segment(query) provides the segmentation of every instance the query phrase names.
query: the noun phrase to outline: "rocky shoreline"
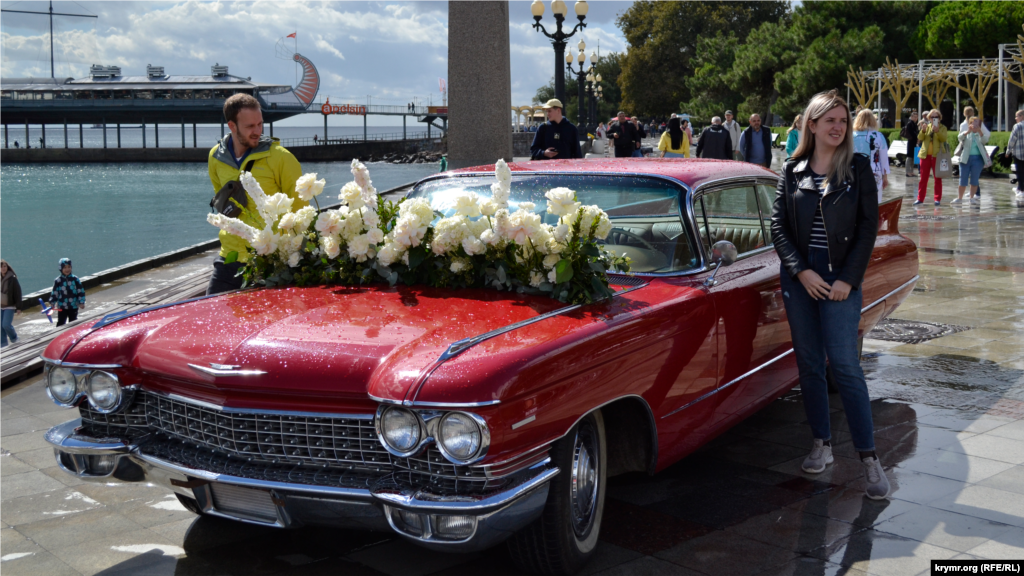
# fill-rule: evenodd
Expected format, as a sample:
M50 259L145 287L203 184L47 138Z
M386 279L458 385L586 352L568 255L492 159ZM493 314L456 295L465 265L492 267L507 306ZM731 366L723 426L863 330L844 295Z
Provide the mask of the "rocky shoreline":
M411 154L405 154L395 153L378 156L372 155L358 158L363 162L385 162L395 164L411 164L434 163L440 162L442 156L442 152L419 152Z

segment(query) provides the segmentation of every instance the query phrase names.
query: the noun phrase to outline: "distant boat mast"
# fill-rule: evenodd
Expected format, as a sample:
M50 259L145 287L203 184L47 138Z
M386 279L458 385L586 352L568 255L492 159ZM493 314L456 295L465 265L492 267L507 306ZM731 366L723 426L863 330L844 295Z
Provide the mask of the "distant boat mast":
M51 77L55 79L54 64L53 31L53 16L65 16L91 18L99 18L95 15L72 14L64 13L54 13L51 0L49 3L49 12L30 11L3 9L0 12L49 15L50 37L50 43Z

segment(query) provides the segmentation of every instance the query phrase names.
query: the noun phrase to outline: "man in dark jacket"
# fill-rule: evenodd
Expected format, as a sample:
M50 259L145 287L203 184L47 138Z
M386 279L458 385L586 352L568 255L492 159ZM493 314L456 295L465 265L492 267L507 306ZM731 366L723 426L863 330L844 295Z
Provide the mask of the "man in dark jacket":
M719 116L712 117L712 125L704 129L699 137L695 156L701 158L731 160L733 157L733 145L729 133L722 125L722 121Z
M742 133L740 139L740 151L745 161L761 165L769 169L772 161L771 138L767 129L762 129L760 116L757 113L750 116L750 125Z
M918 113L914 111L902 129L900 134L907 140L906 173L906 177L914 177L914 172L915 160L916 156L914 152L917 145L919 129L918 124Z
M629 157L633 156L634 152L640 148L641 140L639 133L636 127L626 116L624 112L620 111L617 116L617 121L612 123L607 132L608 137L613 140L615 152L615 157Z
M559 99L552 99L542 106L546 111L549 122L540 126L537 131L531 147L531 159L536 160L583 158L577 128L563 116L563 106Z

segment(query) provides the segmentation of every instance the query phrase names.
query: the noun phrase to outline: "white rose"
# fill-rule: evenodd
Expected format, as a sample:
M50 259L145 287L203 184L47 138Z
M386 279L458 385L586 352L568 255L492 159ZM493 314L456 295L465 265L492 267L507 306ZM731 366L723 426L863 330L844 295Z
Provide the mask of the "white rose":
M252 247L256 250L257 254L262 255L270 254L276 251L279 237L268 228L258 232L251 242Z
M486 250L486 246L481 240L475 237L467 237L462 240L463 250L469 255L483 254Z
M380 218L378 214L374 211L368 207L364 207L361 212L362 212L362 219L365 224L368 228L372 228L379 227L380 223Z
M582 203L576 202L576 195L574 191L568 188L562 187L549 190L544 196L548 198L547 205L547 212L556 216L561 216L575 212Z
M296 222L294 228L299 231L304 231L308 229L309 225L317 215L316 209L310 206L307 206L300 209L294 213Z
M560 224L554 228L553 236L554 240L560 243L565 243L569 233L570 229L569 225L564 224Z
M543 259L543 266L548 269L553 268L562 258L557 254L550 254Z
M532 202L522 202L518 204L518 210L532 212L536 209L536 204Z
M348 249L349 255L360 261L364 260L370 246L370 242L366 235L358 235L351 240L348 244Z
M454 198L456 214L469 217L477 217L481 215L481 209L478 203L478 198L475 194L469 193L461 193Z
M486 229L488 230L483 231L479 237L481 241L489 245L494 246L501 240L497 233L490 229Z
M613 227L610 220L605 212L601 211L597 224L594 230L595 238L604 240L608 235Z
M533 287L539 287L544 280L544 275L536 271L532 271L530 275L530 285Z
M297 267L300 261L301 254L298 252L293 252L288 259L288 266L292 268Z
M498 204L492 199L485 199L480 202L479 207L480 213L484 216L490 216L494 215L498 208Z
M296 194L302 200L308 202L314 197L319 195L323 190L326 183L324 179L316 180L317 173L308 173L300 177L296 182Z
M290 212L282 216L278 224L278 230L283 231L289 231L293 230L297 221L296 214Z
M339 199L346 203L351 210L357 210L363 207L365 203L362 196L363 194L363 190L359 185L354 182L349 182L340 190Z
M330 236L340 233L342 221L339 217L339 214L335 211L327 211L319 214L315 228L322 236Z
M323 252L328 258L333 259L337 258L340 253L340 245L336 236L330 235L328 236L322 236L320 240L320 245Z
M378 228L370 228L366 234L371 244L380 244L384 239L384 234L382 230Z

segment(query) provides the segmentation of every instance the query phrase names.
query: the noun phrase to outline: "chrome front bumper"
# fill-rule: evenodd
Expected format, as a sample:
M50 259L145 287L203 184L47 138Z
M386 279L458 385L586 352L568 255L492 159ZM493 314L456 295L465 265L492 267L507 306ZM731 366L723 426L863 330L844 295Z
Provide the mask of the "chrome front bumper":
M44 437L54 448L58 466L82 480L100 482L150 482L195 500L204 513L259 525L285 528L306 525L321 525L354 529L393 531L423 546L444 551L463 552L485 549L502 541L537 518L546 503L550 481L559 471L546 459L517 474L511 483L497 492L469 495L438 494L428 489L404 484L393 474L384 474L368 488L351 488L259 480L209 471L158 458L141 450L150 438L99 438L78 434L82 420L75 419L50 429ZM459 525L459 529L448 535L444 534L444 525Z

